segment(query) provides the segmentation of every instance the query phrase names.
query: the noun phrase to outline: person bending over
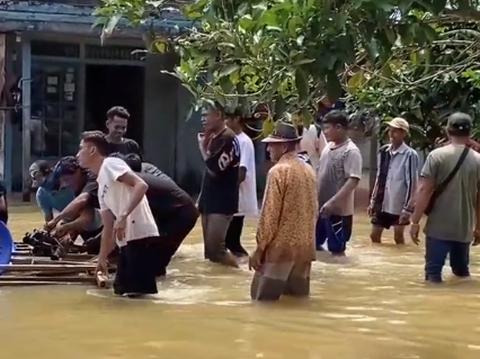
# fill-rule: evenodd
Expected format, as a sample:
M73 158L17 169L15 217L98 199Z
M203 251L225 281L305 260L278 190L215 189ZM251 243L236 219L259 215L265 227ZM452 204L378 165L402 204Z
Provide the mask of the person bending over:
M46 230L55 230L54 234L60 238L69 233L73 239L79 234L84 241L101 233L102 228L99 210L98 193L98 185L95 176L87 170L81 167L77 159L73 156L66 156L57 163L54 171L62 183L64 183L73 190L75 198L53 219L46 224Z
M89 131L82 134L78 156L81 166L90 170L96 175L99 188L98 196L103 227L97 270L105 273L107 269L107 257L115 247L115 239L120 250L120 254L114 284L114 294L133 297L157 293L156 276L157 272L155 251L156 247L155 242L160 240L157 227L146 197L148 186L138 175L134 173L124 161L118 158L108 157L109 151L109 144L104 134L99 131Z
M29 169L29 173L32 181L32 187L37 188L36 199L38 206L44 215L45 223L49 223L55 217L64 209L65 209L74 198L74 193L72 189L61 182L59 176L49 164L46 160L39 160L32 163Z
M150 164L150 170L147 174L142 172L143 163L138 155L132 154L125 156L118 153L111 156L123 159L129 166L148 186L146 194L155 221L160 234L160 240L155 243L158 261L157 272L157 276L162 276L166 274L166 269L174 255L183 241L193 229L199 216L195 204L188 194L183 190L168 176L153 165Z

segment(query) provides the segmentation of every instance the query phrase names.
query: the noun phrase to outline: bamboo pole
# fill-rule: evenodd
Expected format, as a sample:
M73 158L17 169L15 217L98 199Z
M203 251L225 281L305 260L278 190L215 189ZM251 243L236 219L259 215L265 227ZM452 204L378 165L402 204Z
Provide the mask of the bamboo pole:
M86 265L90 264L88 262L72 261L62 261L64 260L56 261L52 261L52 260L40 257L25 257L15 258L15 257L10 260L14 264L28 264L30 265L35 264L56 265L60 264L69 265Z
M81 276L72 276L74 277L68 276L62 277L62 276L43 278L36 277L30 276L18 276L4 276L0 277L0 283L7 282L14 282L18 281L31 282L53 282L74 283L95 284L96 282L95 278L91 277Z
M96 269L96 265L94 264L70 265L66 264L62 264L57 264L50 265L40 264L34 264L30 265L26 264L20 264L0 265L0 271L2 270L6 272L10 272L15 271L20 272L31 271L29 272L38 271L43 271L60 270L62 269L76 271L92 271Z
M19 281L11 281L1 282L0 280L0 287L5 287L30 286L51 285L64 285L68 284L64 282L53 282L45 281L39 282ZM71 286L73 284L77 285L82 283L70 283Z

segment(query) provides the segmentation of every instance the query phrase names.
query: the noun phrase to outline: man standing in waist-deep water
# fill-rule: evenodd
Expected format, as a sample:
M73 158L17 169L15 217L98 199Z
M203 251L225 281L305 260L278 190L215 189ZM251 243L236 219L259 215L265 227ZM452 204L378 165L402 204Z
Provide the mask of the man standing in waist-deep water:
M140 147L137 142L132 139L126 138L123 136L126 134L130 117L129 112L123 107L119 106L115 106L107 111L107 118L106 125L108 132L107 139L110 144L110 153L121 153L125 155L130 153L134 153L140 156L142 156Z
M234 215L227 232L226 239L226 248L239 259L243 257L248 258L248 253L243 247L241 243L241 236L243 230L245 215L256 215L258 211L258 206L256 182L255 150L253 142L249 136L243 131L243 126L241 112L237 110L232 114L226 114L226 125L235 133L240 146L240 154L239 175L238 179L239 185L239 203L238 212Z
M204 173L201 191L198 204L201 215L205 252L205 258L212 262L234 267L239 267L235 256L226 250L225 239L233 215L238 212L239 188L238 182L240 157L240 147L235 133L225 125L225 113L223 108L219 103L208 104L202 114L202 120L204 124L204 133L198 134L199 147L206 166Z
M155 257L153 247L156 241L160 240L158 230L146 197L148 186L138 175L133 172L122 159L108 157L110 146L104 134L99 131L89 131L82 134L78 156L81 166L90 170L96 175L99 188L98 196L103 226L100 252L98 258L98 270L107 273L107 257L115 247L115 238L120 250L120 255L114 285L114 293L121 295L135 296L157 293Z
M323 250L322 246L327 240L328 250L335 256L344 256L347 243L351 236L352 232L354 205L354 193L362 174L362 157L359 149L348 136L349 121L345 114L337 110L328 113L323 119L323 132L329 142L322 152L320 159L318 172L320 213L317 224L316 237L316 244L317 250Z
M315 173L312 167L297 158L297 146L301 138L298 134L295 126L285 123L278 123L274 132L261 142L266 143L272 161L276 164L268 171L263 203L260 214L256 235L257 247L250 258L249 267L255 270L254 278L251 284L251 296L252 300L267 301L277 300L283 295L290 295L300 297L308 296L310 291L310 282L311 262L315 260L315 245L314 240L315 228L318 212L318 205L316 197L316 180Z
M469 264L470 250L471 244L476 245L480 243L480 154L470 149L468 145L473 126L472 118L468 114L456 112L450 116L447 123L447 131L451 142L447 145L436 149L429 153L421 173L415 200L415 208L411 218L411 226L410 233L414 244L419 244L419 222L424 213L428 216L424 231L426 236L425 245L425 280L434 283L440 283L442 279L442 270L448 255L453 274L457 277L464 278L470 277Z
M157 276L164 276L168 265L181 244L195 226L198 216L198 212L195 204L188 194L184 191L168 176L153 165L149 163L148 172L142 171L142 163L140 157L135 154L131 154L124 156L120 154L111 155L122 158L139 177L147 183L148 187L146 194L155 221L160 234L160 240L155 243L155 248L158 254Z

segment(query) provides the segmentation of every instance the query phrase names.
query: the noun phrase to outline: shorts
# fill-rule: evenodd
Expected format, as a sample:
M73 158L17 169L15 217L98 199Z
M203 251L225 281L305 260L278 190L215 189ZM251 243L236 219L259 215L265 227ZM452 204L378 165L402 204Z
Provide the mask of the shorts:
M351 238L353 223L353 216L343 216L333 215L329 217L323 217L320 215L317 221L316 230L316 250L323 250L323 246L326 241L329 251L333 254L343 254L346 250L346 245Z
M157 294L157 289L155 267L155 261L156 259L152 250L152 245L160 239L157 237L150 237L148 238L138 239L128 241L126 245L120 248L120 255L117 267L116 274L113 286L115 294L121 295L128 294L142 295L149 294Z
M381 211L383 212L375 213L371 221L371 224L375 226L381 227L387 229L391 228L390 227L399 225L399 221L400 217L399 215L396 215L385 212Z
M227 232L231 221L234 215L216 214L202 214L201 217L203 234L204 244L204 255L206 259L216 263L221 263L227 254L225 241Z
M265 263L262 267L261 271L256 271L252 280L250 293L252 300L261 301L274 301L279 299L283 295L287 295L299 297L307 297L310 293L310 284L311 262L296 263L294 262L285 262L281 263Z

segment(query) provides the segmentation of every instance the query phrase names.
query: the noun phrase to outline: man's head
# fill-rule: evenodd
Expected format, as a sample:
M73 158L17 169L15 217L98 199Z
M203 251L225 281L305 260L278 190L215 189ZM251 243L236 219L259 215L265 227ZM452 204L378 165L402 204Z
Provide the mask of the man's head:
M46 183L47 179L52 172L52 168L48 162L44 160L38 160L33 162L29 168L29 172L32 183L32 187L36 188L42 186Z
M123 107L119 106L115 106L107 111L107 117L106 126L108 130L109 136L116 140L120 140L126 133L130 116L129 112Z
M408 122L404 119L399 117L397 117L388 122L388 134L391 144L398 145L404 142L409 133L409 126Z
M233 111L233 112L225 114L225 123L233 132L238 133L242 132L243 128L243 122L241 110L237 109Z
M449 137L468 138L470 137L473 125L473 121L470 115L460 112L453 113L448 119L446 131L447 130Z
M59 160L55 166L53 171L54 175L60 179L60 181L64 183L75 190L81 188L85 181L85 170L81 167L77 158L73 156L66 156Z
M108 157L110 150L110 144L107 139L104 133L100 131L86 131L81 134L81 139L79 149L77 156L80 166L84 168L91 169L92 164L98 162L98 159Z
M110 157L114 157L122 159L131 169L132 171L137 172L141 172L142 170L142 162L141 158L137 154L133 154L133 153L125 155L121 153L117 152L112 154L111 153Z
M267 151L269 152L271 161L276 162L285 154L290 152L294 152L297 150L297 146L302 137L298 135L298 131L294 125L280 122L276 126L274 131L269 136L262 140L262 142L267 144Z
M204 126L205 132L214 132L222 128L225 124L224 108L217 102L213 103L207 103L202 112L202 122Z
M332 141L334 142L343 141L347 138L348 130L348 118L346 114L338 110L334 110L325 115L322 121L322 129L327 141Z

